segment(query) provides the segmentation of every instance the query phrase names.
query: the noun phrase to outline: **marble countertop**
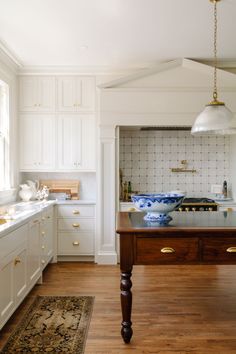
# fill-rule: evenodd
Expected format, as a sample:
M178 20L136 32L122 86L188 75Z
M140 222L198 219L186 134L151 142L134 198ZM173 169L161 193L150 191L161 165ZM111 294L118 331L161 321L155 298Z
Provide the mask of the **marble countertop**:
M75 205L73 204L80 205L78 204L85 205L95 205L96 203L95 201L87 200L69 200L63 201L51 200L46 201L34 201L13 203L6 205L0 206L0 238L24 224L30 221L30 219L43 211L51 206L56 205ZM5 223L1 224L1 221Z

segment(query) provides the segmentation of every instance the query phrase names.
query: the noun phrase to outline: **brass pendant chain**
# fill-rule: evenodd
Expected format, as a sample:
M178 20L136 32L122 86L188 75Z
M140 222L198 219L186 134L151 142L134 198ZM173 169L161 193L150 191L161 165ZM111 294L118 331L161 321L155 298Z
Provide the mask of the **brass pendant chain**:
M214 101L217 101L218 94L217 93L217 1L215 0L214 3L214 86L213 97Z

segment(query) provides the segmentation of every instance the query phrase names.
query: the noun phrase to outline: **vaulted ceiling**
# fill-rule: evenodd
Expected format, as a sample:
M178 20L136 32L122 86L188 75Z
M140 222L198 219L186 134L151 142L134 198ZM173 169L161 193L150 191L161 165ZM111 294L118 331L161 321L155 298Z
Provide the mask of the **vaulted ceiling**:
M66 65L72 65L88 67L133 68L145 67L160 61L184 57L200 60L211 59L213 50L213 4L208 0L6 0L0 0L0 35L2 43L16 56L23 65ZM232 60L236 58L236 0L222 0L218 5L219 32L218 45L218 58Z

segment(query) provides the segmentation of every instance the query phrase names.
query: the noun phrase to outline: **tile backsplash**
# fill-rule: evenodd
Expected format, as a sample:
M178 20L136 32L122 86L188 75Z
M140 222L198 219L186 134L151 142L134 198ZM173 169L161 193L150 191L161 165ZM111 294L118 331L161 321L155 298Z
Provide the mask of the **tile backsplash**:
M123 181L131 181L133 191L144 192L164 192L178 189L187 192L187 196L209 196L211 191L211 184L222 184L225 179L230 187L229 172L229 158L230 138L223 136L215 136L197 137L191 136L190 131L151 131L129 130L120 130L120 165L123 175ZM181 160L187 160L188 164L188 169L196 169L196 173L182 173L171 172L171 168L181 167Z

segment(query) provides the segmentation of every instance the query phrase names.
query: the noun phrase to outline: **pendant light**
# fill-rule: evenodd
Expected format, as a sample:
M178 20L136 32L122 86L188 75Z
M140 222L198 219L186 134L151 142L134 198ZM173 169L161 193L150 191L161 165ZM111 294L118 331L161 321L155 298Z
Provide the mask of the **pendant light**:
M213 101L206 105L205 109L199 114L194 123L190 134L197 135L217 135L236 134L236 120L235 120L232 112L226 107L224 103L218 100L217 85L217 2L222 0L210 0L214 6L214 80L213 97Z

